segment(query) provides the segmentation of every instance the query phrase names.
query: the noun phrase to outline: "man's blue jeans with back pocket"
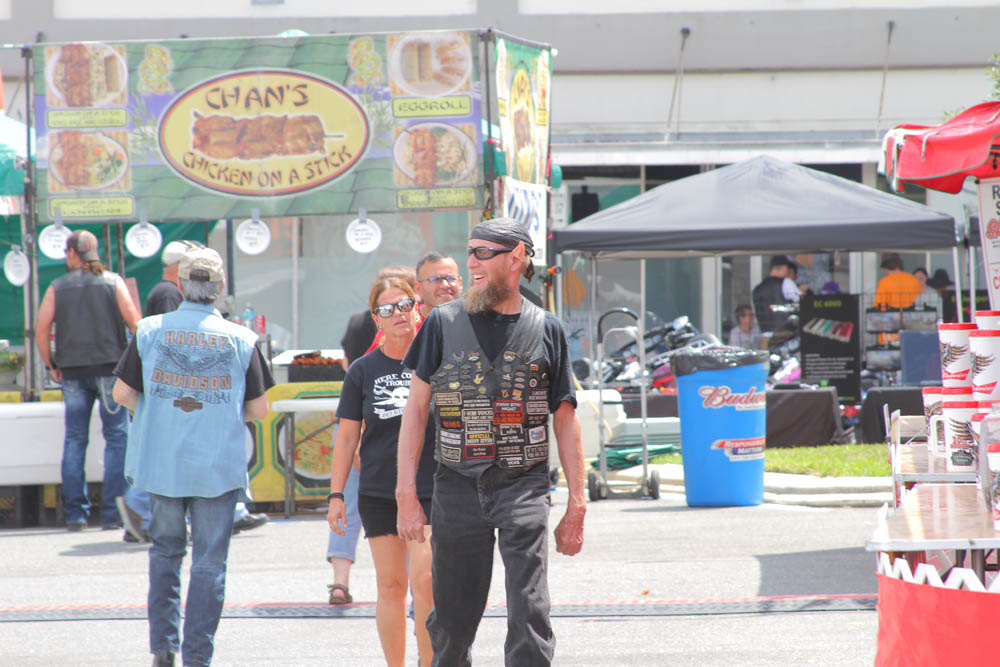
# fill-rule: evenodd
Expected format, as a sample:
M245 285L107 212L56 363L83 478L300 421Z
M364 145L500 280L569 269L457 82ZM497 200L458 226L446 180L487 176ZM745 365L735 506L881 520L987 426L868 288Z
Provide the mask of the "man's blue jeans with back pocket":
M61 470L66 523L86 523L91 512L86 487L85 465L92 411L95 400L99 402L103 434L105 442L102 499L100 513L102 526L113 526L121 523L115 499L124 493L126 485L123 471L129 424L128 410L113 399L112 388L116 378L108 376L79 379L64 379L62 385L65 413L65 435Z

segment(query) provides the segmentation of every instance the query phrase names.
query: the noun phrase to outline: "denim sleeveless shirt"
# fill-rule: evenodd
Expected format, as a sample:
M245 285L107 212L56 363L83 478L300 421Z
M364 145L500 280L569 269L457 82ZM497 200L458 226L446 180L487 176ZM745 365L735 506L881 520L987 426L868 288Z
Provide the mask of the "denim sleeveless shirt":
M136 344L142 364L143 387L131 427L126 457L125 476L134 485L149 492L172 497L215 497L233 489L248 490L245 444L246 434L244 418L245 376L251 360L257 336L248 329L225 320L213 306L184 301L177 311L142 319L136 333Z

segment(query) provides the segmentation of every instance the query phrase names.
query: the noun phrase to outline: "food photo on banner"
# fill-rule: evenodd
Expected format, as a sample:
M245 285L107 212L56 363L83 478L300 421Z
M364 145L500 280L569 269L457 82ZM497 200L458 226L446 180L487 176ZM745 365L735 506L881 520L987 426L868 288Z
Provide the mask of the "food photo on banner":
M551 54L549 49L498 36L495 40L493 51L494 75L496 86L496 108L504 160L497 170L502 178L502 215L524 222L534 243L536 263L544 263L546 252L548 211L549 119L551 68Z

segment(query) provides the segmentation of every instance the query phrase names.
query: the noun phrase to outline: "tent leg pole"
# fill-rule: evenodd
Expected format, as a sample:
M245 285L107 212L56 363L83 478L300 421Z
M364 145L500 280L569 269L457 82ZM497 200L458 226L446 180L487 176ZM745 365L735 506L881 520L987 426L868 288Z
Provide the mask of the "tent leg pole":
M597 349L595 343L597 334L595 321L597 304L597 299L596 295L597 285L596 271L597 259L596 255L591 255L590 300L589 329L591 333L588 337L589 341L589 354L593 365L597 363L598 359L596 355ZM601 374L599 369L597 369L598 379Z
M969 273L969 292L970 314L970 320L975 322L976 300L976 268L975 249L971 246L967 246Z
M638 322L638 338L637 345L640 369L639 374L640 382L641 402L642 478L639 496L644 495L645 485L648 478L648 429L647 418L648 417L645 339L646 291L646 258L641 258L640 263L640 314Z
M955 282L956 304L957 316L957 322L964 322L962 300L960 264L960 258L957 247L952 248Z

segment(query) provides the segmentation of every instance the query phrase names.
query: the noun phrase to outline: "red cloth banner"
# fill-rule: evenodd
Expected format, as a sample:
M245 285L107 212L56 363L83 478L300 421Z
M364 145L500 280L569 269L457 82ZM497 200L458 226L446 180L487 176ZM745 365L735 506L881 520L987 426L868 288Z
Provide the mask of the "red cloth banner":
M996 663L998 653L996 630L1000 621L1000 594L941 588L928 585L911 583L878 574L879 588L878 612L879 616L878 644L875 667L906 667L954 665L987 665Z

